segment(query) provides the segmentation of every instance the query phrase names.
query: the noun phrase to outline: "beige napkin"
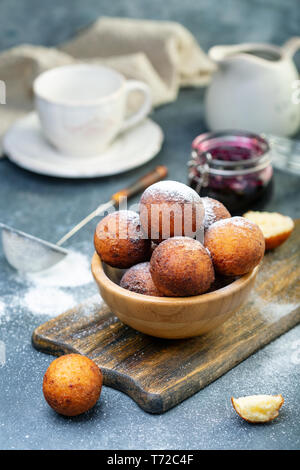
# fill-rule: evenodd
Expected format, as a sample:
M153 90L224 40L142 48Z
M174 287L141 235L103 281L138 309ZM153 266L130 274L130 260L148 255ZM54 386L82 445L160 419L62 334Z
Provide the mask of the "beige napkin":
M214 67L189 31L181 25L173 22L112 18L102 17L91 26L79 32L75 38L56 49L27 45L15 47L0 54L0 79L4 81L6 86L6 104L0 104L0 138L15 119L32 109L32 82L37 75L45 70L61 65L79 62L84 62L105 64L116 69L127 77L145 81L150 86L154 107L175 100L180 86L202 86L207 84Z

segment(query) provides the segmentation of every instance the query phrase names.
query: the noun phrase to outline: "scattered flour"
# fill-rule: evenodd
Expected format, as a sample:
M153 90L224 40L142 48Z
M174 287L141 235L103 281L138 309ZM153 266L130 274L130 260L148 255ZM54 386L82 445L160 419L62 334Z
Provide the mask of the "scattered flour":
M25 305L28 309L32 313L40 315L57 315L71 308L76 305L76 301L72 295L64 292L62 290L55 288L42 288L36 287L28 290L24 297L24 301Z

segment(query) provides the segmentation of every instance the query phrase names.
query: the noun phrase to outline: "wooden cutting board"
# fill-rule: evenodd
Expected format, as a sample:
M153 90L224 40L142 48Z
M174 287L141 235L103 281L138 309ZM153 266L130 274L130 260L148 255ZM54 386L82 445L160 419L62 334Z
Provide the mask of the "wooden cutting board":
M267 253L257 277L256 284L245 306L219 328L204 336L186 340L166 340L154 338L140 333L124 325L111 313L106 305L101 303L100 297L96 296L78 306L42 325L34 331L32 339L35 347L44 352L57 355L73 352L84 354L93 359L103 371L105 385L118 389L129 395L146 411L152 413L163 413L198 391L222 375L256 351L300 322L300 220L297 220L294 232L287 242L273 252Z

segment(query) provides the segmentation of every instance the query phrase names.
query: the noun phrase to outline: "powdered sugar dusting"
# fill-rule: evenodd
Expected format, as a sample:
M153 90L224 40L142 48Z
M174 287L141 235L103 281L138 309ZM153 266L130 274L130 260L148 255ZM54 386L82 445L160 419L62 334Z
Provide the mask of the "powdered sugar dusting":
M130 210L119 210L106 216L99 224L96 229L97 238L102 240L103 239L109 239L113 238L124 239L130 238L136 240L143 238L143 234L140 227L140 218L138 213Z
M102 220L106 222L110 219L115 219L115 224L119 219L121 223L123 221L129 224L133 224L134 228L135 227L140 224L139 215L137 212L130 210L119 210L108 215Z
M0 301L0 316L4 315L5 313L5 304L1 299Z
M141 200L142 204L144 195L152 197L155 199L158 195L163 195L165 201L176 202L186 202L195 203L201 202L201 198L193 189L186 185L182 183L175 181L168 180L164 180L154 184L148 187L143 194Z
M85 298L95 294L97 289L92 277L89 258L81 253L73 251L61 261L61 262L46 270L35 273L26 274L20 273L12 269L7 266L7 274L5 279L9 281L8 285L15 287L8 289L0 299L0 323L8 321L20 315L27 311L33 315L56 316L73 307L79 303ZM99 301L100 297L97 295Z
M218 228L228 225L233 225L237 227L253 229L253 227L256 225L254 224L243 217L241 217L235 216L237 217L233 217L220 220L214 223L214 227L220 227Z
M243 217L235 217L231 218L231 223L235 225L235 226L244 227L253 228L253 223L252 223Z
M206 230L210 225L211 225L217 221L220 220L231 217L230 214L222 203L212 198L206 197L202 198L201 198L204 206L205 212L204 226Z
M289 314L293 311L297 309L299 304L295 303L290 303L285 301L281 303L279 302L271 302L260 297L253 292L252 297L257 305L261 313L266 319L271 321L278 320L284 317Z
M93 282L90 265L90 261L84 254L73 251L60 262L54 266L46 270L36 273L27 274L23 280L29 282L29 288L25 293L24 299L22 299L22 303L32 314L43 315L56 316L73 307L78 303L77 295L79 287Z
M156 249L156 251L159 247L166 246L171 246L176 247L176 246L184 248L187 250L192 251L196 251L196 252L200 250L204 252L208 252L208 251L199 240L198 240L183 236L177 236L170 238L160 243Z
M66 293L59 289L53 288L31 288L25 295L24 302L26 307L33 313L41 315L57 315L72 307L76 305L76 302L74 298L71 294Z
M90 267L90 261L83 254L75 252L70 252L61 262L46 270L37 273L27 274L27 280L39 286L75 287L91 283L93 280Z

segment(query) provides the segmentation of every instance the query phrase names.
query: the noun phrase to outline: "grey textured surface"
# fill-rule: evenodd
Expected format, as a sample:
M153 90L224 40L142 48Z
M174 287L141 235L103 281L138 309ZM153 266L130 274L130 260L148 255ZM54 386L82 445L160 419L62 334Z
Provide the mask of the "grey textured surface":
M6 362L0 369L0 449L7 449L112 449L213 449L300 449L300 399L299 390L300 346L299 340L300 326L287 333L182 404L161 416L147 415L128 397L117 391L105 387L100 400L95 409L80 417L69 419L55 414L44 401L41 388L43 375L52 358L33 349L30 340L33 329L48 318L35 315L23 306L22 300L29 285L6 264L0 247L0 298L7 302L7 315L0 316L0 339L6 346ZM0 0L0 49L24 42L53 45L68 38L80 27L85 26L100 15L107 15L169 19L180 21L194 33L205 50L212 44L245 41L272 41L279 44L291 36L300 33L299 1L214 1L177 0L127 1L116 0L109 2L98 0L47 1L35 0ZM160 163L169 165L171 179L186 182L185 166L192 138L206 129L202 117L202 104L203 92L199 90L183 90L176 103L160 108L153 113L153 118L164 128L166 140L163 149L154 161L136 170L116 177L92 180L68 181L38 176L22 170L5 160L0 160L0 220L51 241L57 240L76 222L110 194ZM267 425L253 426L241 421L231 409L230 397L253 393L282 393L286 400L279 419ZM267 208L300 218L299 190L300 177L277 172L275 176L275 193ZM92 239L94 227L93 222L74 238L71 247L91 257L93 250ZM79 301L96 292L96 286L90 284L74 290Z

